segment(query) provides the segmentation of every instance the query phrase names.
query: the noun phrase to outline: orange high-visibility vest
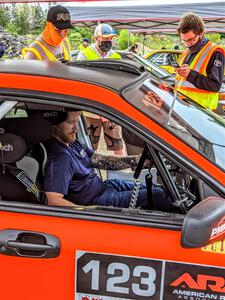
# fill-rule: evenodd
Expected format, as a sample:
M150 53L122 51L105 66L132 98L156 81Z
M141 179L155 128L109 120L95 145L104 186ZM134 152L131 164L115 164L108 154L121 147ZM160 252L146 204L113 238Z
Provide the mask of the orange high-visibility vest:
M49 48L40 41L36 40L34 43L36 44L32 47L27 47L22 49L22 55L24 59L27 52L31 52L35 55L38 60L45 60L47 57L47 60L52 61L58 61L54 54L51 52L50 48ZM66 60L70 60L70 44L68 39L66 37L62 42L62 47L65 61Z
M175 85L176 90L187 96L203 106L203 107L211 109L216 109L218 105L218 101L219 95L218 93L209 91L195 87L194 85L186 80L186 78L177 75ZM196 71L205 76L207 76L207 67L212 55L216 49L221 49L225 53L223 49L217 45L216 45L209 41L199 52L191 63L189 68ZM190 51L188 48L182 54L178 62L182 65Z

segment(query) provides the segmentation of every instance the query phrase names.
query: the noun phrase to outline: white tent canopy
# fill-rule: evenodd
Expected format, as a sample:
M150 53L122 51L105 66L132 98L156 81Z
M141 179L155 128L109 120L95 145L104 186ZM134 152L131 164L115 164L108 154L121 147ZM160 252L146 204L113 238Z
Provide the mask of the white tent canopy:
M205 22L206 28L210 31L225 32L225 0L219 0L214 1L204 0L157 0L155 3L148 0L140 0L138 1L107 1L91 2L77 3L79 2L63 4L70 10L71 18L75 26L80 26L95 27L97 22L106 22L111 24L114 28L134 30L139 32L164 31L175 31L179 22L181 15L188 11L191 11L201 16Z

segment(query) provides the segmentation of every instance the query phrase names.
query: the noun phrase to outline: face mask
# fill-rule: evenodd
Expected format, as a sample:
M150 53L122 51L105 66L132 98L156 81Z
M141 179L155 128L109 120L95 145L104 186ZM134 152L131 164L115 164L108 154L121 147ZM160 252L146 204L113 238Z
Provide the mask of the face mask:
M60 35L59 31L56 30L51 22L47 22L46 25L46 26L42 34L42 35L44 39L50 46L57 47L61 43L64 38L64 37Z
M109 52L111 50L112 46L112 41L101 41L101 43L99 45L100 50L103 52Z

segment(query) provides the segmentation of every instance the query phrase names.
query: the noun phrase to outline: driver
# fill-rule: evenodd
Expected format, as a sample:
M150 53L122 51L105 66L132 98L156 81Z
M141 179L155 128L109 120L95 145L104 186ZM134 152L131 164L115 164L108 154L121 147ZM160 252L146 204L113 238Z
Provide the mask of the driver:
M54 127L54 134L52 139L47 142L47 148L48 158L45 171L44 189L46 193L49 205L67 206L84 205L96 205L122 207L128 208L134 186L133 182L117 180L109 180L103 181L94 173L94 168L117 170L136 167L140 156L105 156L94 151L76 140L76 136L80 114L77 110L72 112L67 112L66 120ZM152 184L152 208L157 210L172 211L173 207L170 199L166 194L162 187ZM137 200L137 207L148 208L147 195L147 191L145 186L141 184Z

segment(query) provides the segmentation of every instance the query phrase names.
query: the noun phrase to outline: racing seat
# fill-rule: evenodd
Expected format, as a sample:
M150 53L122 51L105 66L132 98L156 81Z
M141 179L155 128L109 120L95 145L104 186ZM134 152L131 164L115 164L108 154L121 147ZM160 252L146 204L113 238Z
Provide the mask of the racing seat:
M0 194L1 200L16 201L23 202L36 203L40 203L39 191L36 185L26 172L20 169L16 166L16 162L20 160L23 156L24 157L27 151L27 147L25 141L19 136L9 133L5 133L3 129L1 129L0 138Z
M8 161L7 166L5 166L5 158L10 154L4 150L0 152L3 156L0 162L1 165L0 190L2 197L7 200L20 201L35 203L45 203L45 197L42 191L43 175L43 167L44 159L46 156L43 146L40 144L51 138L52 134L52 129L51 125L48 121L43 119L21 118L8 118L0 120L0 128L11 136L9 142L4 145L12 145L13 140L18 141L19 149L16 144L13 148L13 155ZM20 193L15 197L14 185L18 187L18 183L15 182L15 178L10 178L14 175L17 181L21 181L21 176L25 178L24 179L30 186L23 185L23 191L24 189L26 194L22 193L22 188L20 183ZM26 190L33 189L37 191L33 197L28 197ZM5 133L0 136L0 143L5 137ZM14 174L9 173L11 172L6 167L13 169ZM24 142L25 146L21 147L22 139ZM11 192L7 187L11 184ZM7 169L7 178L4 177ZM6 188L4 188L3 181L5 182ZM17 175L18 173L22 172L22 175Z

